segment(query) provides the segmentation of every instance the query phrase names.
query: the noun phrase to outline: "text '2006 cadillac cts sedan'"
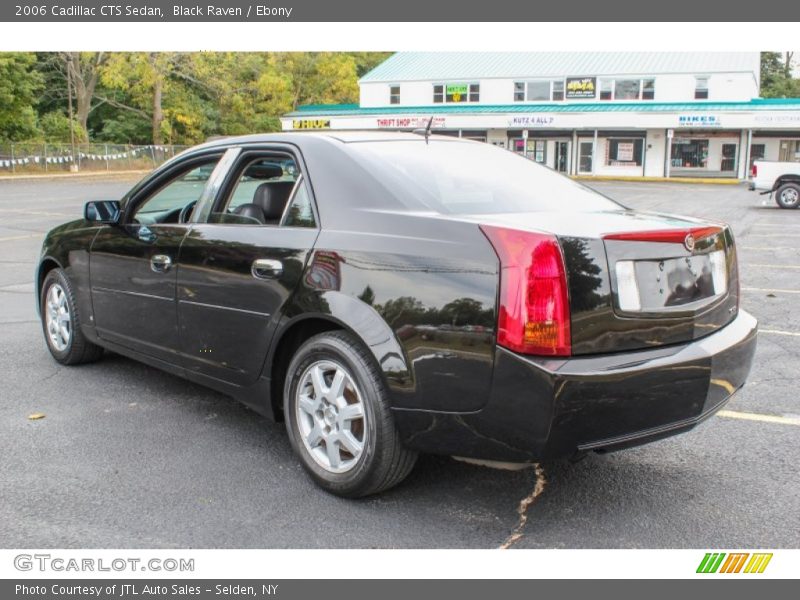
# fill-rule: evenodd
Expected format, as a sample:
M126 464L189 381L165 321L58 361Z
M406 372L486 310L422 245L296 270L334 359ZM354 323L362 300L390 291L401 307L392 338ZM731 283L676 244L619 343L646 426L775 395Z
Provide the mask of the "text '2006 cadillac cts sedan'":
M634 212L577 183L513 153L481 143L407 133L302 133L226 138L188 150L152 172L119 201L88 202L83 218L53 229L45 239L37 275L39 307L48 348L57 361L71 365L98 359L106 348L227 393L261 413L285 421L291 443L308 472L325 490L352 497L378 492L397 484L409 473L419 452L510 462L529 462L638 445L686 430L717 411L744 383L755 352L757 321L740 308L737 259L732 233L726 225L682 217Z

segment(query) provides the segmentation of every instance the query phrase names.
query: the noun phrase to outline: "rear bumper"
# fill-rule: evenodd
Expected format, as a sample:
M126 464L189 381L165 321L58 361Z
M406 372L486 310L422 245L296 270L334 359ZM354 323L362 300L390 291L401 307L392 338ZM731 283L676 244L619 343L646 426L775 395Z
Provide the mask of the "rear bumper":
M406 444L421 451L497 460L526 461L557 458L583 451L609 451L646 443L688 430L720 409L744 383L750 369L756 346L757 320L742 310L736 319L718 332L690 343L649 350L555 360L525 357L497 348L491 396L483 410L466 414L396 411L396 420Z

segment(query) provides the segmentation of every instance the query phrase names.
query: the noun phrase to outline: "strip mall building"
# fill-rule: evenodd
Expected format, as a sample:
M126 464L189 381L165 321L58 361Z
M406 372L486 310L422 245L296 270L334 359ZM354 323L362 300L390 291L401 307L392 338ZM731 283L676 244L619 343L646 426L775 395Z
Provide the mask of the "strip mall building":
M567 174L592 176L697 177L745 178L754 159L800 161L800 99L759 99L760 60L759 53L569 53L426 53L404 52L395 54L360 80L360 104L303 106L282 118L282 129L379 130L413 130L431 123L436 133L479 140L512 150Z

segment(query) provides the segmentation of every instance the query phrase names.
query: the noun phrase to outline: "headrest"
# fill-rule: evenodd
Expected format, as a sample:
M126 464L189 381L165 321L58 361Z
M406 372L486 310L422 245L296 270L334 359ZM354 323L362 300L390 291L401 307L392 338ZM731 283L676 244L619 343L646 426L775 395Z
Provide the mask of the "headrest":
M259 205L249 203L240 205L234 210L234 214L253 219L260 223L264 224L264 212Z
M273 181L260 184L256 189L253 199L253 203L261 207L267 222L280 220L287 201L294 186L294 181Z

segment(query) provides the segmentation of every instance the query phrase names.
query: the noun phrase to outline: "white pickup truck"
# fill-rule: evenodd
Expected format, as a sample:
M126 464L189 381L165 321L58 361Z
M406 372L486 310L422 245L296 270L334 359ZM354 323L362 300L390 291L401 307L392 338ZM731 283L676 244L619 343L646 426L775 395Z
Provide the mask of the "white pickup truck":
M761 192L763 194L774 194L775 202L782 208L798 208L800 204L800 162L759 161L754 162L751 174L749 189Z

